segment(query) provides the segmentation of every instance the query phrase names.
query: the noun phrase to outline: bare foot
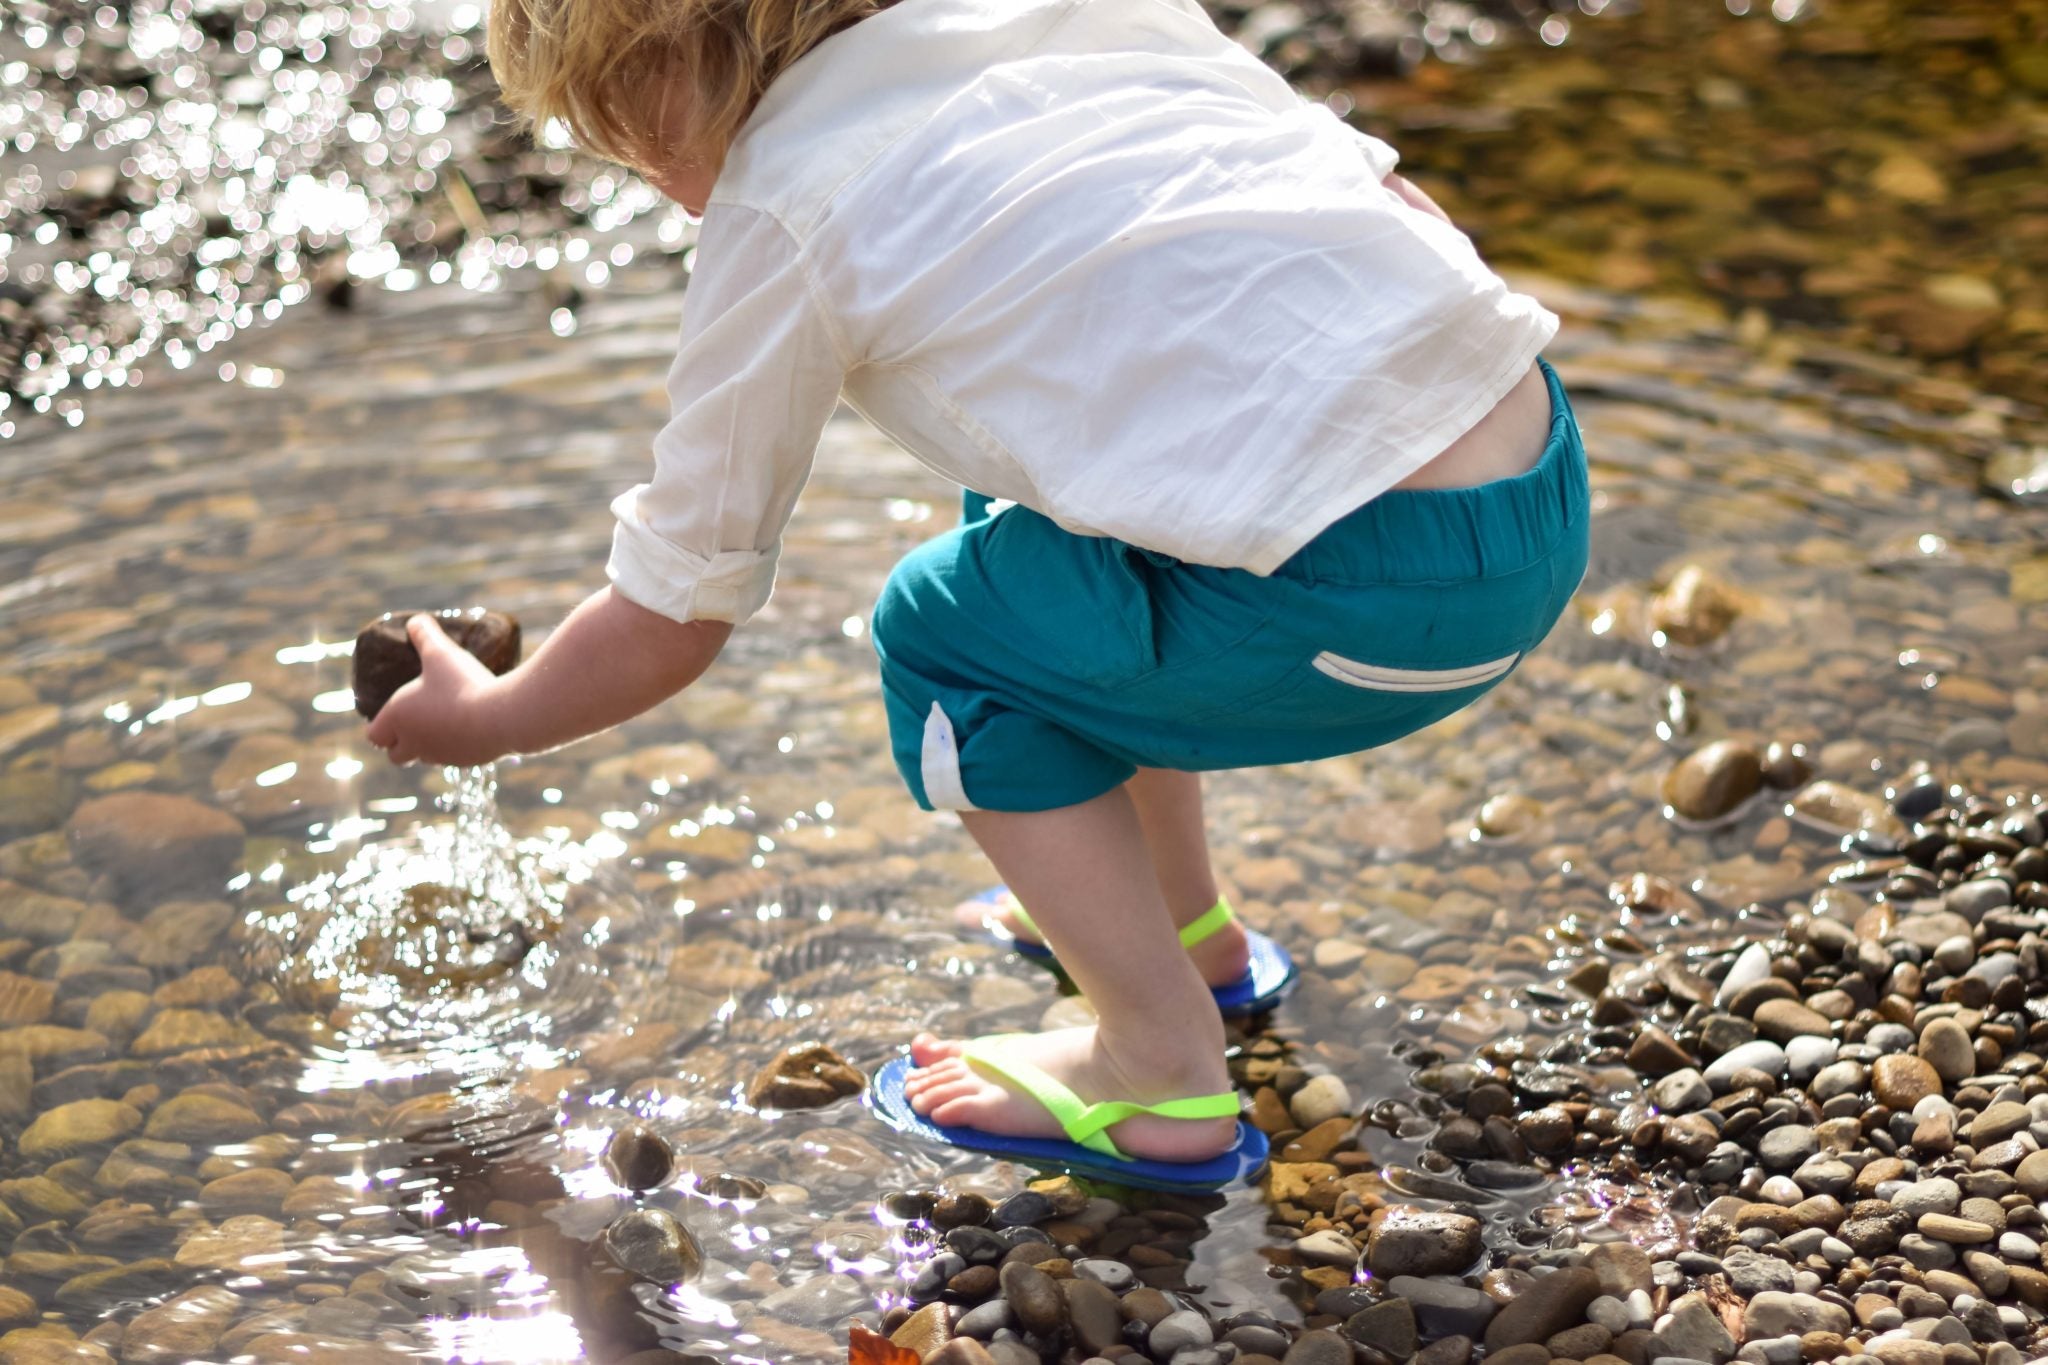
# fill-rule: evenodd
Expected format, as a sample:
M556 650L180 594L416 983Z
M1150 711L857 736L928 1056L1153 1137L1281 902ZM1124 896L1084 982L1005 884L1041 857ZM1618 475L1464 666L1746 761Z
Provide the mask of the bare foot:
M1009 1046L1090 1103L1121 1099L1155 1104L1170 1099L1221 1093L1232 1088L1221 1049L1186 1058L1162 1057L1142 1066L1126 1067L1110 1054L1093 1025L1037 1034ZM1037 1102L1017 1093L960 1057L964 1043L920 1034L911 1045L916 1064L903 1089L914 1111L938 1124L969 1127L1012 1136L1063 1138L1061 1125ZM1108 1137L1127 1155L1166 1161L1202 1161L1226 1151L1235 1139L1235 1119L1180 1120L1140 1115L1111 1126Z
M1234 918L1221 929L1188 951L1193 963L1207 985L1217 987L1232 985L1242 978L1250 966L1250 952L1245 928ZM970 931L989 925L1023 942L1038 944L1042 942L1038 935L1023 927L1006 903L977 900L962 903L954 909L955 920Z

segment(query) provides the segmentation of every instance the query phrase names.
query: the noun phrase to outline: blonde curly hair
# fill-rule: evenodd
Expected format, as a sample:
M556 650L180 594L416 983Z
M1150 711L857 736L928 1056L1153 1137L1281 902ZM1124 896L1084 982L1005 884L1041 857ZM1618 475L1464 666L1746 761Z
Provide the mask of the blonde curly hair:
M487 54L504 103L531 127L559 118L579 144L605 158L639 169L669 159L704 160L719 157L774 79L824 39L884 7L890 0L491 0ZM663 131L678 112L685 128L680 145L669 141Z

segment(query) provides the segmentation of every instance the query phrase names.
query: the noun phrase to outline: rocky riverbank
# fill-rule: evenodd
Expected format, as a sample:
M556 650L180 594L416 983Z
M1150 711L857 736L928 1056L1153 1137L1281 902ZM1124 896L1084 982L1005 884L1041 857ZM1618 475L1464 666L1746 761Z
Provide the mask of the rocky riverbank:
M1466 1364L1478 1354L1505 1365L1849 1362L1853 1365L2022 1365L2048 1340L2040 1199L2048 1190L2048 883L2048 834L2039 804L1962 798L1929 778L1864 809L1868 824L1851 836L1876 895L1826 891L1775 935L1705 959L1669 953L1632 968L1589 954L1566 979L1586 1001L1585 1031L1539 1060L1498 1048L1420 1068L1414 1080L1438 1100L1429 1149L1442 1158L1437 1188L1370 1157L1373 1115L1352 1113L1342 1082L1268 1062L1278 1048L1249 1047L1239 1066L1277 1154L1263 1184L1272 1220L1295 1238L1272 1259L1306 1313L1299 1331L1263 1313L1207 1315L1183 1277L1200 1218L1169 1203L1136 1211L1053 1180L990 1210L983 1201L914 1205L939 1241L910 1286L910 1304L881 1321L925 1360L961 1365L1144 1359L1176 1365ZM1652 1244L1582 1238L1568 1224L1538 1253L1489 1254L1477 1208L1458 1194L1525 1189L1608 1169L1690 1193L1689 1233Z

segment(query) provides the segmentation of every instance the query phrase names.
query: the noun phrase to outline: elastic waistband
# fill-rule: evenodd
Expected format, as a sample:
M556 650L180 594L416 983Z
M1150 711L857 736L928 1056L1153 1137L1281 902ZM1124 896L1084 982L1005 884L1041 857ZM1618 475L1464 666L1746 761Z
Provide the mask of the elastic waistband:
M1281 566L1276 575L1309 581L1384 582L1458 581L1511 574L1549 557L1568 530L1584 523L1590 503L1582 438L1562 384L1549 362L1538 360L1551 397L1552 413L1548 445L1537 464L1520 475L1466 488L1388 490L1337 521Z

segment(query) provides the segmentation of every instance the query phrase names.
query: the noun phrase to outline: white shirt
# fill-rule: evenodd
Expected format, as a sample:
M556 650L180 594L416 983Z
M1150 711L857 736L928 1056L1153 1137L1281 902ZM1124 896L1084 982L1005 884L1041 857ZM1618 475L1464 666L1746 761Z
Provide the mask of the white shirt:
M1556 331L1556 318L1492 274L1460 231L1405 204L1381 183L1397 159L1386 144L1352 131L1218 31L1193 0L904 0L821 43L774 83L733 144L706 207L652 480L621 495L609 576L627 598L677 620L744 621L768 600L781 534L840 396L942 476L1037 510L1074 532L1112 536L1195 563L1271 572L1319 532L1440 453L1502 398Z

